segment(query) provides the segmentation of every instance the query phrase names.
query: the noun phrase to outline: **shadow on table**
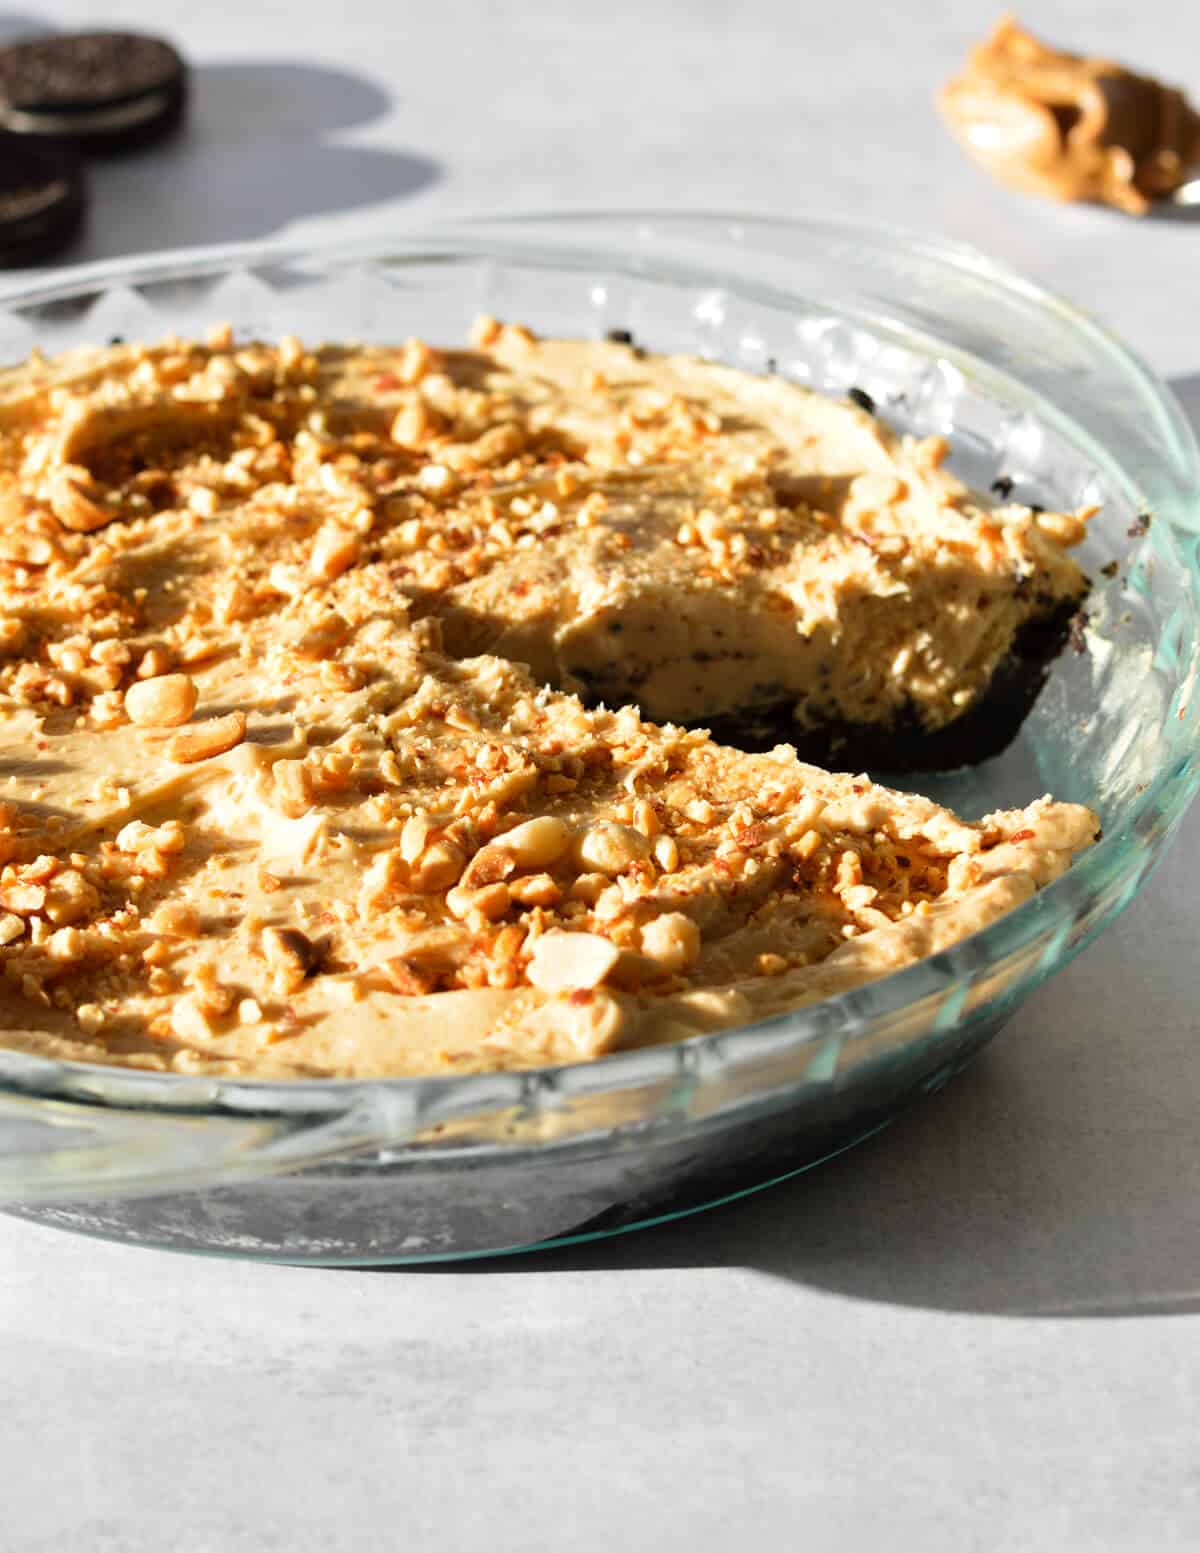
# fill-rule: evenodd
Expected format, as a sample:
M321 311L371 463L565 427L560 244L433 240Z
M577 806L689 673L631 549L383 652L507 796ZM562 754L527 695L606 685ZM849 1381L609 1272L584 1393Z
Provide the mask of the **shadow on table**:
M348 71L289 62L267 61L194 66L188 116L180 131L157 147L135 154L90 162L92 196L88 235L69 259L108 256L130 251L264 238L293 222L407 197L437 181L441 170L434 160L416 151L346 144L326 137L379 120L393 105L383 86Z
M1159 872L1154 901L1134 907L1121 925L1038 993L1009 1030L962 1076L900 1117L888 1130L812 1172L723 1208L624 1237L529 1255L431 1268L418 1275L484 1272L494 1275L673 1267L740 1266L851 1298L962 1312L1046 1317L1146 1315L1200 1311L1200 1019L1187 1018L1186 975L1163 977L1163 966L1188 964L1190 929L1166 903L1190 898L1200 825L1193 817L1177 850ZM1103 998L1095 996L1096 972L1102 972Z

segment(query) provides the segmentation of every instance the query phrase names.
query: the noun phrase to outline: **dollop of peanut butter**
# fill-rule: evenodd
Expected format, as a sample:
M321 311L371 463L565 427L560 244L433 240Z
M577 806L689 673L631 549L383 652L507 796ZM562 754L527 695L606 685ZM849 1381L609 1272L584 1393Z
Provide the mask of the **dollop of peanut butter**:
M969 154L997 178L1017 188L1061 200L1103 202L1135 215L1144 215L1155 201L1173 193L1200 165L1200 117L1180 91L1107 60L1063 53L1035 39L1010 16L1005 16L985 41L971 50L964 70L941 89L937 102L945 120Z

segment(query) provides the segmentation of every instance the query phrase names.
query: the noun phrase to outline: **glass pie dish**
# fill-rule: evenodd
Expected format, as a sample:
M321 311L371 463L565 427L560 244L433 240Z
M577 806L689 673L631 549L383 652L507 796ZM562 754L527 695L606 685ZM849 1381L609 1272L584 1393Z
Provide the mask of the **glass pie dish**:
M862 388L894 425L951 438L953 468L978 489L1006 476L1018 499L1060 507L1099 504L1081 560L1094 581L1086 617L1012 748L981 767L908 782L971 818L1051 792L1099 811L1105 834L1059 881L986 930L910 968L836 998L747 1027L574 1066L446 1079L253 1081L101 1068L0 1051L0 1206L46 1224L173 1248L328 1264L421 1261L514 1250L620 1231L725 1199L812 1164L877 1128L910 1099L945 1082L1011 1017L1024 998L1119 914L1159 860L1198 782L1196 677L1200 656L1200 456L1175 400L1132 355L1090 319L970 251L846 224L624 214L489 220L338 250L221 249L83 267L0 291L0 361L123 337L192 336L226 320L243 336L456 342L481 311L564 336L628 329L651 350L691 352L840 393Z

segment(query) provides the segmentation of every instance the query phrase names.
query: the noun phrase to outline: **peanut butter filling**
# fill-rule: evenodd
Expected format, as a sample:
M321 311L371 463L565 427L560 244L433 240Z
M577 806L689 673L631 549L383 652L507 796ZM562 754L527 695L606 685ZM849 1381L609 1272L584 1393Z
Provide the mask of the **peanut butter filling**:
M1051 198L1102 202L1141 216L1200 169L1200 117L1179 91L1108 60L1064 53L1040 42L1006 16L983 43L972 50L962 73L942 87L938 102L948 125L970 155L1001 181Z
M478 621L487 645L558 650L587 615L587 585L607 601L624 556L679 557L634 571L668 611L682 592L721 594L772 567L805 583L819 574L792 534L846 556L867 531L856 591L873 573L886 501L851 494L867 476L905 482L913 530L945 528L982 576L1002 552L1074 578L1060 545L1084 520L1012 508L977 522L934 452L890 438L869 415L718 368L644 360L624 347L543 341L486 322L475 351L442 356L416 341L396 350L172 342L34 362L0 381L0 759L0 1043L54 1056L178 1071L293 1077L467 1072L583 1059L745 1022L832 995L917 961L992 921L1059 875L1096 832L1093 814L1049 799L969 825L924 799L802 764L788 747L748 756L625 707L590 709L505 657L471 652L463 620ZM792 433L801 405L815 417L793 454L766 455L763 419ZM850 429L821 455L826 416ZM549 588L571 577L569 609ZM735 541L753 530L763 561ZM781 509L778 480L801 483ZM500 582L516 606L503 626Z

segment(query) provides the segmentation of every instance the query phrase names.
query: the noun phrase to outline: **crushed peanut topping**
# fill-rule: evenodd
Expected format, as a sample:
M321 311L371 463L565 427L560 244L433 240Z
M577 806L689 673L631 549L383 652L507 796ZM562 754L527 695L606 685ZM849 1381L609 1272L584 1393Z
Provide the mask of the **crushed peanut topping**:
M1021 562L1051 586L1069 567L1044 519L1008 507L986 536L927 444L894 449L869 416L838 406L870 472L829 490L726 427L739 374L681 362L658 369L624 345L569 346L483 319L472 351L241 345L230 335L79 353L0 375L0 731L7 749L0 807L0 1043L53 1056L162 1069L282 1076L460 1072L578 1060L760 1018L886 974L973 932L1057 876L1096 831L1093 815L1048 799L968 825L930 802L801 763L789 747L743 755L681 725L727 675L689 655L700 704L648 673L638 693L687 702L674 724L582 702L571 689L633 695L652 615L697 642L701 607L780 621L792 655L855 648L855 626L831 626L832 578L868 578L890 664L911 648L909 688L934 710L982 673L1004 634L975 633L967 656L892 632L892 596L920 611L922 545L975 602ZM957 514L895 548L897 502Z

